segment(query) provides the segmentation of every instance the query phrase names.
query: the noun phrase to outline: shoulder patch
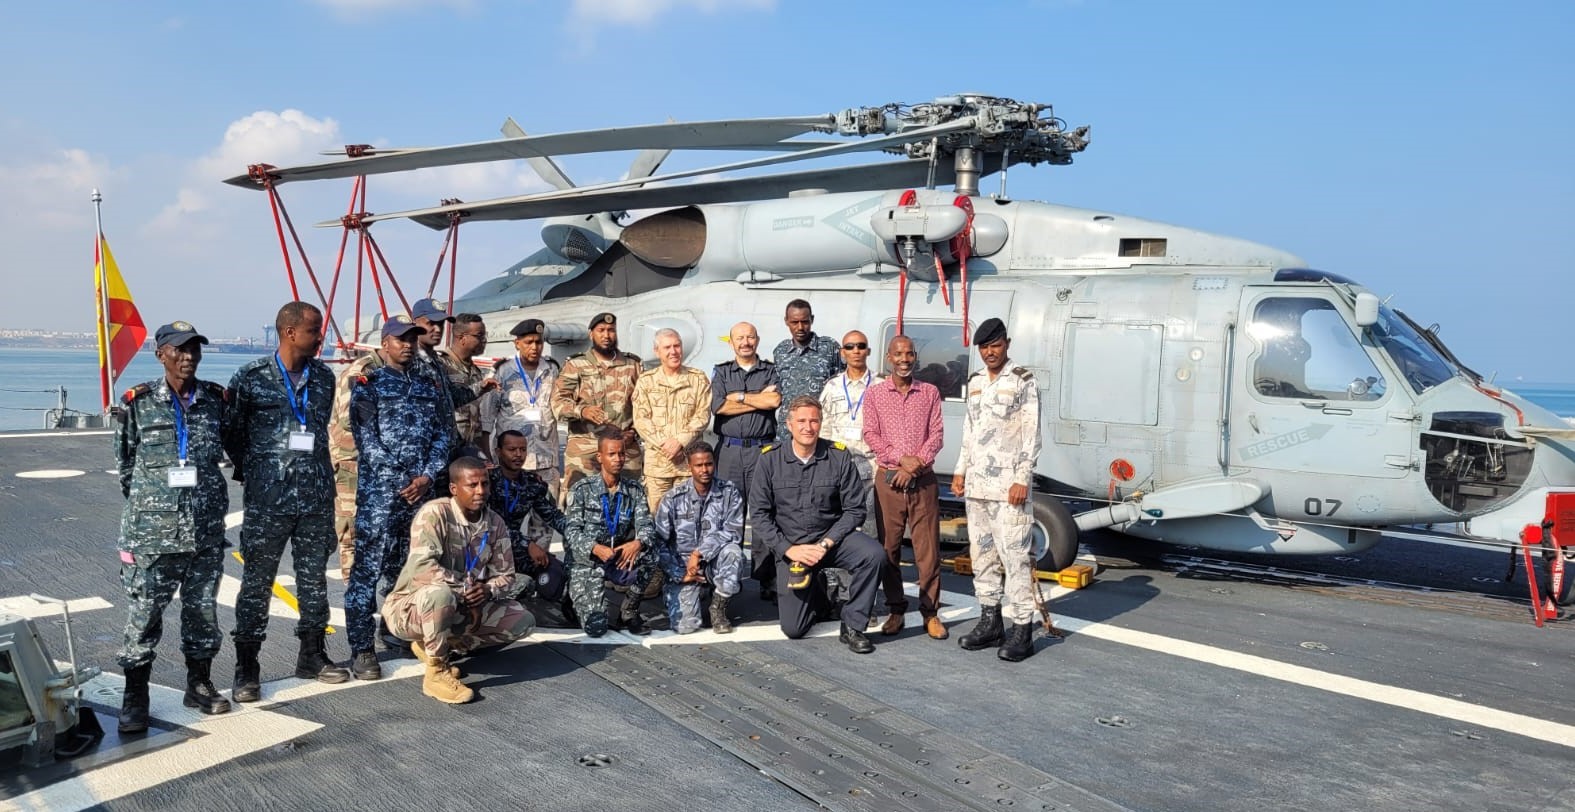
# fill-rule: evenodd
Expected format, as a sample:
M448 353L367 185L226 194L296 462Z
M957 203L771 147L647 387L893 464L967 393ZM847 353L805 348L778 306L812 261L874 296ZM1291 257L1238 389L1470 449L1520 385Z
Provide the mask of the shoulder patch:
M128 389L123 396L123 402L127 404L131 403L138 397L152 390L148 384L144 383Z

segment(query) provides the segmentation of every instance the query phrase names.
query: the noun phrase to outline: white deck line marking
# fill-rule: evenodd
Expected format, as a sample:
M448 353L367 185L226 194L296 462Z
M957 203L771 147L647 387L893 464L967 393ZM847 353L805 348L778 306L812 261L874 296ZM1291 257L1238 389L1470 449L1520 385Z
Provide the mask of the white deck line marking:
M64 609L61 604L37 601L27 596L0 598L0 614L9 614L31 619L43 618L63 615ZM112 608L113 604L102 598L96 597L72 599L67 602L71 611L77 613L94 610Z
M230 713L208 717L182 705L182 691L158 685L149 687L152 716L197 732L210 734L196 741L181 742L111 764L8 800L5 809L71 811L94 807L236 759L247 754L286 742L322 728L322 724L255 707L233 706ZM89 688L101 680L118 690L124 681L117 675L105 675L87 684ZM115 723L112 717L105 724Z
M91 431L67 431L14 434L0 434L0 440L11 439L19 439L49 437L72 437L112 435L114 430L93 430Z
M241 583L240 579L228 574L223 574L216 596L216 602L234 609L237 603ZM289 608L283 601L277 599L269 590L269 614L274 617L292 620L298 620L300 616L297 612ZM330 619L329 623L338 631L346 628L344 611L342 607L336 607L331 605L329 609Z
M69 469L43 469L30 471L16 472L15 477L29 479L57 479L81 476L85 474L83 470Z

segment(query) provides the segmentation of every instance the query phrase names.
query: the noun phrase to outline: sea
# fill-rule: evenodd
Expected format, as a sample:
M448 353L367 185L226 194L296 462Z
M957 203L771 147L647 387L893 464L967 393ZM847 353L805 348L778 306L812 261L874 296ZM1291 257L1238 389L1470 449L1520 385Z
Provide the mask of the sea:
M95 414L101 411L97 352L91 349L26 348L0 347L0 430L44 429L46 413L58 405L60 388L65 387L67 408ZM1503 386L1547 408L1566 419L1575 419L1575 383L1498 382ZM199 366L198 377L227 385L236 370L261 354L207 352ZM162 369L149 350L138 353L117 383L112 399L133 385L161 377Z

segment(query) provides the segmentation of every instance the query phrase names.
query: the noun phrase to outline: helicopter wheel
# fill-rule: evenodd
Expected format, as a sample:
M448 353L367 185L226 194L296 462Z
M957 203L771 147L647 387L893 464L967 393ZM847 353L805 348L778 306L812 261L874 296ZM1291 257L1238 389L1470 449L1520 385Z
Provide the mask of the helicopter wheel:
M1077 527L1069 511L1059 499L1045 494L1034 494L1032 498L1032 520L1031 549L1036 561L1036 568L1057 572L1075 563L1079 545L1079 535Z
M1560 593L1552 596L1558 606L1568 606L1575 605L1575 549L1568 549L1562 552L1564 568L1564 577ZM1545 566L1552 562L1545 560ZM1544 585L1551 579L1544 580Z

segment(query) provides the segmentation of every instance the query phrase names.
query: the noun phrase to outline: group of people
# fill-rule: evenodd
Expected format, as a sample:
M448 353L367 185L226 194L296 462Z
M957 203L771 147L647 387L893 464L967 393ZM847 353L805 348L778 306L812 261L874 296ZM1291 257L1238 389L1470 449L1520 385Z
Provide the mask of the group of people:
M841 617L840 639L855 653L874 650L866 630L900 634L908 607L900 566L902 540L912 540L923 629L935 640L950 635L939 615L939 485L933 465L943 443L940 391L913 376L920 363L913 340L899 334L887 341L884 377L871 368L869 337L851 330L838 342L814 333L811 305L794 299L783 314L790 336L765 360L754 325L739 322L727 336L735 357L707 374L685 364L683 338L671 328L655 331L652 369L619 347L617 315L600 312L588 324L589 349L560 364L544 353L547 324L527 318L511 329L515 353L485 369L476 361L489 342L483 320L424 299L383 323L379 349L354 360L338 378L320 359L324 316L312 304L291 301L277 312L278 351L241 367L227 388L195 377L207 339L180 320L159 328L154 339L165 377L129 389L117 409L115 442L125 506L119 547L129 615L119 662L126 676L120 732L147 730L149 677L165 609L178 589L182 597L182 649L187 665L186 705L211 714L260 699L260 659L276 571L289 544L300 610L296 677L332 683L382 678L375 642L407 651L425 665L423 693L450 704L473 698L454 660L529 635L545 607L594 638L614 629L646 634L641 601L660 595L673 632L733 631L728 608L748 569L788 638L802 638L817 620ZM1032 654L1031 482L1040 443L1037 391L1031 372L1009 364L1006 325L990 318L973 335L984 367L968 379L962 448L950 489L965 498L980 622L958 642L969 651L996 646L1000 658L1016 662ZM243 488L242 583L236 606L234 683L229 701L213 686L210 666L223 641L213 603L222 570L228 491L220 466L227 455ZM325 650L327 561L338 540L350 663L339 667ZM871 622L878 591L884 591L885 619ZM552 532L562 537L562 560L550 553ZM607 602L608 585L623 593L615 611Z

